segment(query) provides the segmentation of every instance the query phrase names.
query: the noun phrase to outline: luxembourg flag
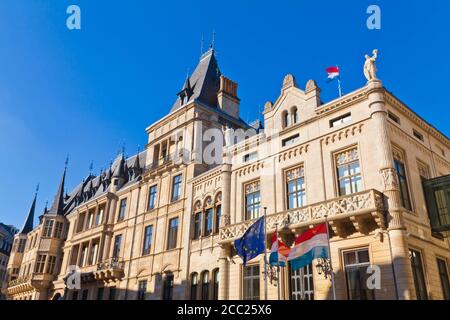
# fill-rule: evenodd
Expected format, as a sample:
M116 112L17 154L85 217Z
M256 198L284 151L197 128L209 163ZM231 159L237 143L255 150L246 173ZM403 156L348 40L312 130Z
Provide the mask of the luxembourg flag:
M285 267L287 262L287 259L291 250L291 248L289 247L277 238L277 234L275 232L272 238L272 245L269 260L270 265L274 266L278 266Z
M329 82L335 79L335 78L339 78L340 75L339 68L338 66L332 66L334 67L330 67L326 68L326 72L328 73L328 82Z
M302 268L308 265L315 259L319 258L323 258L327 259L329 257L327 228L326 224L322 224L318 226L307 231L301 235L295 240L294 247L292 248L288 257L288 261L291 263L291 267L294 271Z

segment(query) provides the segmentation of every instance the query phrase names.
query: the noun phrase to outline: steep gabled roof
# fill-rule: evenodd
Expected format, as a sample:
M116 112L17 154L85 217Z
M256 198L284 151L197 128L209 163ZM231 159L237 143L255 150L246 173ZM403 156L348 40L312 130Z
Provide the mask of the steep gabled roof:
M189 98L184 104L191 101L196 100L212 107L217 107L217 93L219 89L220 81L220 75L221 75L215 55L214 49L211 48L201 56L200 61L192 75L184 83L181 93L187 90L192 93ZM171 112L175 111L182 106L182 98L179 96L172 107Z
M33 201L25 222L20 231L20 234L26 234L33 230L34 218L37 195L37 192L34 197Z
M66 172L66 168L65 168L59 185L58 190L56 194L52 205L50 209L47 213L46 215L64 215L64 189Z

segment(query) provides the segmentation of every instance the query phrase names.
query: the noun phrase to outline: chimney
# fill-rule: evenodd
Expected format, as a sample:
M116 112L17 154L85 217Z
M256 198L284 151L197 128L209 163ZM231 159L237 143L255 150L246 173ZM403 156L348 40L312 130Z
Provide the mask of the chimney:
M226 113L238 119L240 111L240 100L237 96L237 83L221 75L220 78L220 87L217 95L219 108Z

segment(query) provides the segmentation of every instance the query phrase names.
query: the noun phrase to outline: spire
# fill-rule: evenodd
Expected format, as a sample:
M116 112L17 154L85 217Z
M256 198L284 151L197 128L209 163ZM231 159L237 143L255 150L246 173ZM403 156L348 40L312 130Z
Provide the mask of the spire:
M66 159L66 164L63 173L59 186L52 205L50 209L47 213L47 215L62 215L65 213L63 212L64 206L64 192L65 178L67 167L67 161Z
M39 189L39 185L38 183L36 190L33 201L26 220L19 233L20 234L26 234L34 229L33 228L35 210L37 195Z

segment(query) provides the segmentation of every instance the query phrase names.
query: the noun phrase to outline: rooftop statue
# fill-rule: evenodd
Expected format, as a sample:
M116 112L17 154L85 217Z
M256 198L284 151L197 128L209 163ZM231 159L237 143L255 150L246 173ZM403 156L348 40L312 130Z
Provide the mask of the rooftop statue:
M364 74L367 80L370 81L377 80L376 74L377 70L376 66L376 62L378 55L378 50L376 49L374 50L373 51L373 56L371 57L367 54L365 55Z

